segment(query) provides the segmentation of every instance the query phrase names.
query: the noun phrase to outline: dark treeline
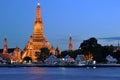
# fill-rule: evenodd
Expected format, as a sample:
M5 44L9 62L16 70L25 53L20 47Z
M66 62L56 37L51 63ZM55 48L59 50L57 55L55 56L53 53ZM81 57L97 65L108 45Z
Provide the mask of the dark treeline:
M77 58L75 57L79 54L80 55L81 54L85 55L87 60L91 60L92 57L92 60L96 60L97 63L106 63L106 58L109 54L110 55L118 60L118 63L120 63L120 53L119 49L115 51L113 50L115 50L114 46L110 45L111 46L103 46L100 44L98 44L97 39L93 37L87 40L85 40L80 44L79 49L72 51L67 51L69 50L63 51L62 50L61 57L65 57L67 55L71 56L73 58Z
M75 59L77 55L84 55L88 61L91 60L96 60L97 63L106 63L106 57L109 55L113 56L112 57L117 59L119 64L120 62L120 53L119 49L115 51L115 50L114 46L110 45L111 46L102 46L102 45L98 43L96 38L93 37L87 40L84 40L80 45L78 49L76 50L71 51L67 50L61 52L61 55L54 55L57 56L59 58L63 58L67 55L68 55L73 58ZM39 61L43 61L51 55L50 51L48 50L50 49L44 48L43 48L39 51L42 53L36 53L37 59Z

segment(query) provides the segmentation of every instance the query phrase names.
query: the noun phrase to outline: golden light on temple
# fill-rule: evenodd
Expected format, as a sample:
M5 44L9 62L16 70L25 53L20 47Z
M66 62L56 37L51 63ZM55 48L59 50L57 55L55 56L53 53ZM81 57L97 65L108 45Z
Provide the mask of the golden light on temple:
M21 62L21 52L19 48L17 47L16 47L13 54L13 61L17 63L20 62Z
M18 47L14 48L7 48L7 38L5 38L4 41L4 45L2 54L0 54L0 57L3 58L3 59L8 61L8 62L12 61L16 63L20 63L21 61L21 52L19 48Z
M73 49L72 41L72 37L70 35L69 42L69 51L72 51Z
M7 38L5 38L4 41L3 53L3 54L8 53L7 46Z
M34 24L34 30L32 36L31 35L30 39L26 45L26 46L22 54L22 59L24 59L26 57L31 57L32 61L35 62L36 62L36 58L35 54L36 52L40 52L41 47L42 48L46 48L50 49L50 44L46 39L44 33L44 29L42 21L41 12L40 3L38 3L36 10L36 18Z

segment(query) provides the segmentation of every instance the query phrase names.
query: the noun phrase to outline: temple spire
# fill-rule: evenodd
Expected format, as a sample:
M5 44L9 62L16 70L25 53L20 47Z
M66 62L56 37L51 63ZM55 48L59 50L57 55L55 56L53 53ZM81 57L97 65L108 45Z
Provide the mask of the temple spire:
M73 50L72 39L71 35L70 34L69 43L69 51L72 51Z
M39 34L35 36L38 36L35 38L42 36L44 37L44 27L43 26L41 12L40 3L38 2L36 9L36 16L34 26L34 30L33 37L35 37L34 33L35 34ZM39 37L39 39L40 39L40 38Z
M42 21L41 16L40 3L38 0L36 11L36 21Z
M38 0L38 4L36 5L40 6L40 0Z
M36 15L34 25L34 30L32 36L31 35L30 39L26 45L26 46L22 54L23 54L22 57L23 61L25 57L29 56L32 60L34 62L36 62L36 55L35 57L36 53L36 52L40 52L41 47L42 48L46 48L45 47L49 49L50 49L50 44L47 40L44 34L44 27L42 21L41 10L39 0L36 8Z
M3 54L6 53L7 53L7 37L6 39L5 37L4 42Z

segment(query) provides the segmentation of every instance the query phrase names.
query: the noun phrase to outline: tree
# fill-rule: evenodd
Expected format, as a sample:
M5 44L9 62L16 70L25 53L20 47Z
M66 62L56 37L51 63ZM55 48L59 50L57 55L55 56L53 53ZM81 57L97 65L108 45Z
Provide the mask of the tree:
M68 51L70 57L74 58L75 59L77 55L74 51Z
M33 62L32 61L31 57L28 56L26 57L22 60L27 62L25 63L29 63L29 61Z
M40 52L36 52L35 54L36 58L37 61L41 61L44 62L45 58L44 59L44 54L43 56Z
M44 57L45 59L49 57L50 55L50 50L47 48L41 48L40 51L43 56L44 54Z
M83 43L81 43L80 47L79 47L84 55L89 59L89 57L87 56L91 55L90 59L91 61L91 57L92 58L97 61L98 62L104 62L107 55L106 56L105 48L101 46L101 45L97 43L97 39L93 37L87 40L84 40ZM93 56L94 57L92 57L92 56Z
M120 51L118 49L118 51L113 53L112 56L117 59L119 64L120 64Z
M37 61L41 61L44 62L44 60L50 56L50 50L47 48L42 48L41 47L40 52L36 52L35 57L36 55L37 59L36 57Z
M50 53L50 50L47 48L41 48L40 51L41 53L48 54Z
M68 55L68 51L62 51L61 54L62 59L63 58L67 55Z
M61 54L62 59L63 58L67 55L71 56L70 57L75 59L78 54L80 54L80 51L78 50L73 51L65 50L67 51L62 51Z
M94 52L94 48L100 46L97 42L97 39L93 37L87 40L84 40L83 43L82 42L79 48L82 48L80 49L84 52L88 51L86 52Z

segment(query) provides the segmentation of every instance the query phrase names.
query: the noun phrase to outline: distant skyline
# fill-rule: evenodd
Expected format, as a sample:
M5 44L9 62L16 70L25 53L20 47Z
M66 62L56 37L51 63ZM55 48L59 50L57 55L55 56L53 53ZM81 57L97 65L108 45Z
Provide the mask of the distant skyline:
M63 50L67 50L68 48L68 41L71 33L73 41L73 47L74 49L78 49L79 45L83 42L83 40L89 39L90 37L94 37L98 38L98 42L103 45L107 45L111 44L116 45L120 40L120 0L51 0L53 1L45 0L40 0L41 11L42 13L42 18L44 26L44 32L47 39L50 43L52 45L56 48L58 46ZM16 47L17 46L23 49L33 32L34 23L36 11L36 7L38 2L38 0L1 0L0 3L0 48L3 48L3 41L5 37L7 38L8 42L8 48ZM108 38L111 36L112 40ZM117 37L119 38L114 38Z

